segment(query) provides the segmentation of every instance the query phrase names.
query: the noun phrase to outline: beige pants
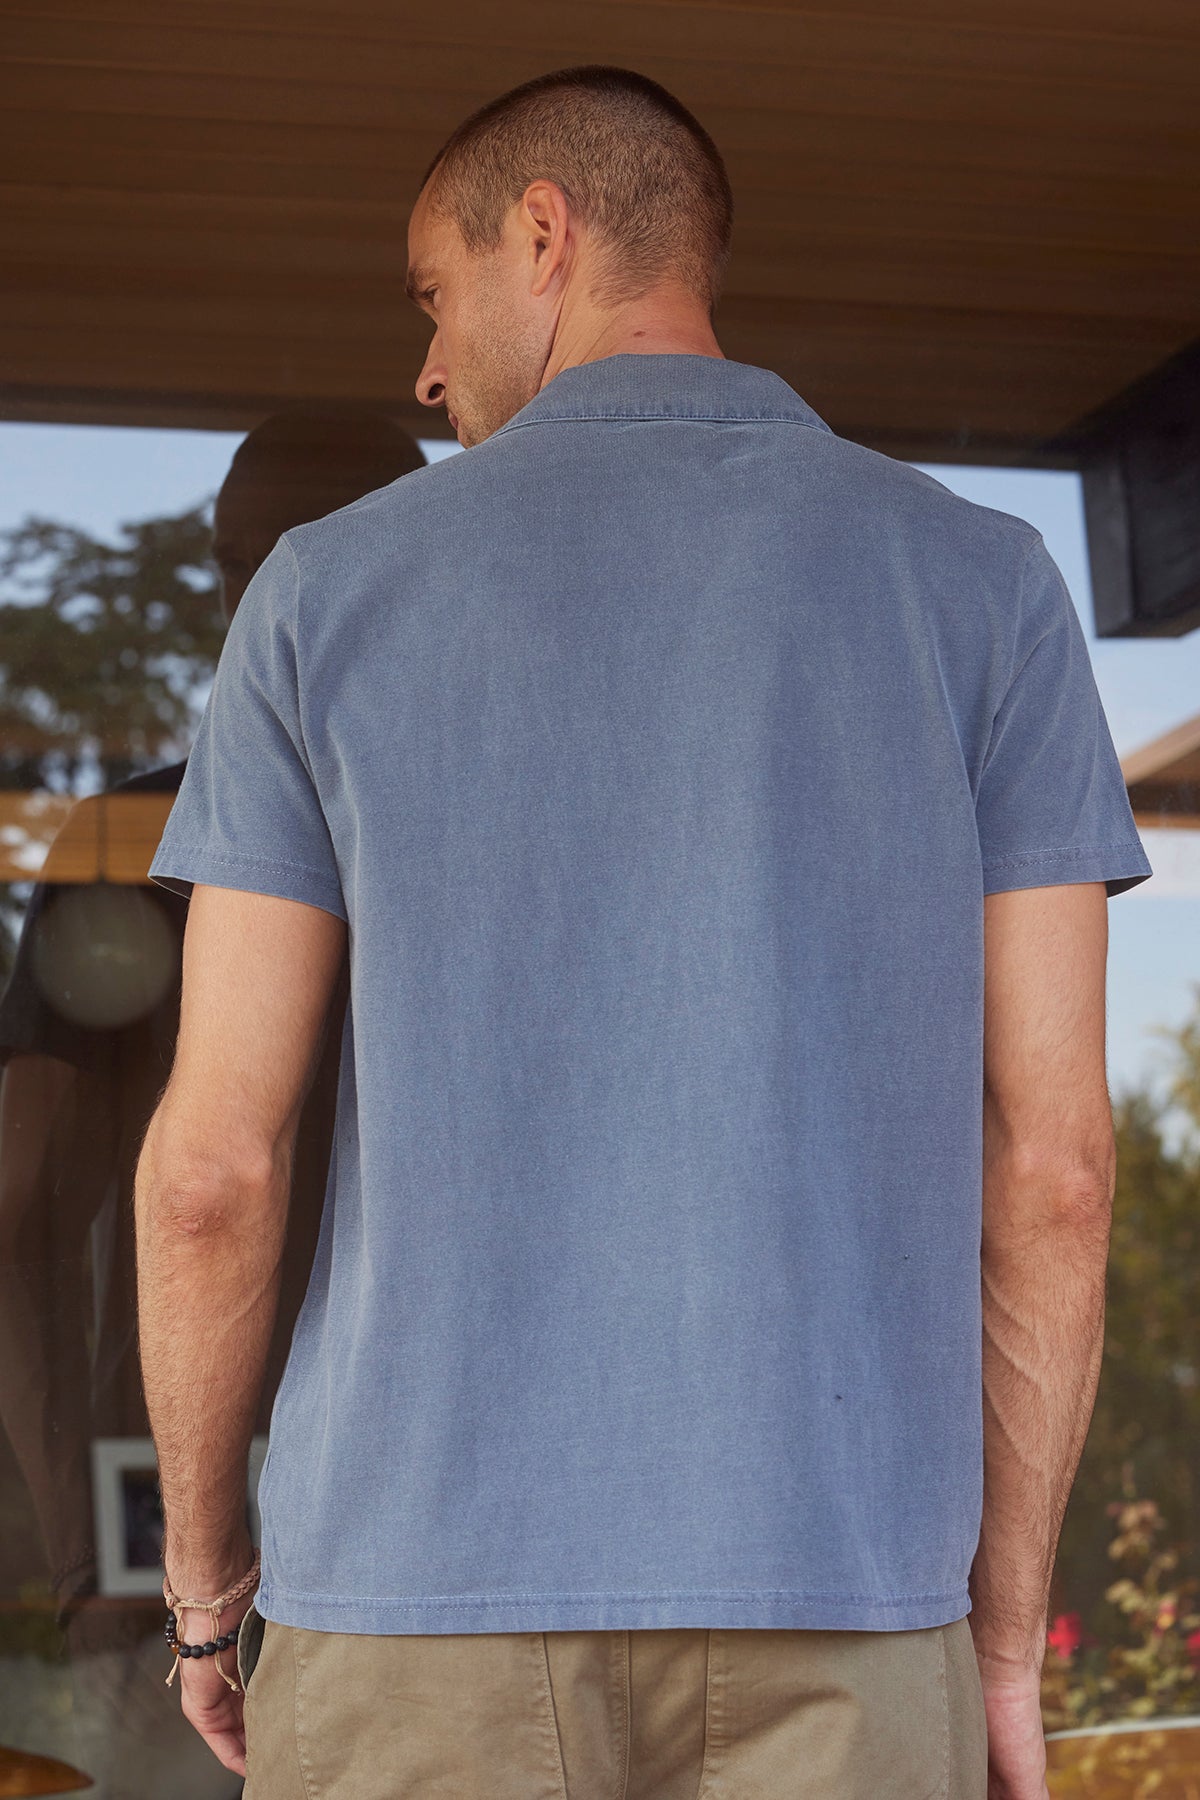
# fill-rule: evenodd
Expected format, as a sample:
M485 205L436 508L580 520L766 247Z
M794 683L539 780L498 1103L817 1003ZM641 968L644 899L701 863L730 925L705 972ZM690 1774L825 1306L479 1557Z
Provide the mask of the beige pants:
M252 1608L238 1638L238 1668L246 1688L247 1800L857 1800L986 1800L986 1721L968 1619L933 1628L892 1632L708 1628L373 1636L317 1631L265 1621Z

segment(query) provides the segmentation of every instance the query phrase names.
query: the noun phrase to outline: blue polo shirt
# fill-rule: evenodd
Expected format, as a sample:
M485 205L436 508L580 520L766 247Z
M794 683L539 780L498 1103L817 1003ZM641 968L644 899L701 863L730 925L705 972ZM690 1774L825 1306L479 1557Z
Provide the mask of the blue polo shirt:
M241 600L151 876L184 895L193 881L287 897L347 920L350 966L335 1139L316 1260L274 1409L261 1488L263 1616L303 1627L375 1634L688 1627L912 1629L962 1618L982 1513L980 1269L983 895L1003 889L1099 881L1115 896L1149 876L1073 603L1039 533L1022 519L958 498L932 477L840 437L774 372L714 357L620 354L566 369L488 440L282 537Z

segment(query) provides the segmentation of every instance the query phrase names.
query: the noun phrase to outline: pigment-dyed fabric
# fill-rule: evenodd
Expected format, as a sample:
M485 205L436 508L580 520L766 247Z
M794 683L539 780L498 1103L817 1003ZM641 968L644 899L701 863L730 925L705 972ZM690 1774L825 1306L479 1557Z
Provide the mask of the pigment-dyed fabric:
M1036 528L839 436L775 373L716 357L620 354L563 371L488 440L283 536L242 599L151 875L184 894L194 881L289 897L347 920L350 964L334 1153L313 1273L275 1406L261 1488L263 1617L301 1627L382 1634L691 1627L910 1630L962 1618L982 1514L981 1226L983 894L1001 889L1097 880L1114 896L1149 876L1072 599Z

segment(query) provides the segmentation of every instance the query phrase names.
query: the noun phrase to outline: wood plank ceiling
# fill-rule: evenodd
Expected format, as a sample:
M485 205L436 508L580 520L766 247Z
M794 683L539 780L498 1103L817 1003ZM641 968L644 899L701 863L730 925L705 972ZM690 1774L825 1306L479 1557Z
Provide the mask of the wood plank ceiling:
M361 0L4 0L5 94L0 116L0 238L7 269L0 309L0 411L10 417L246 426L286 399L321 396L386 403L429 436L433 418L412 397L429 327L403 298L406 222L421 170L449 130L479 102L538 72L585 61L621 62L661 80L695 111L725 152L737 200L735 250L717 327L726 354L779 371L838 431L896 455L967 461L1062 461L1043 444L1200 333L1200 5L1177 0L853 0L847 7L678 0L512 0L507 5Z

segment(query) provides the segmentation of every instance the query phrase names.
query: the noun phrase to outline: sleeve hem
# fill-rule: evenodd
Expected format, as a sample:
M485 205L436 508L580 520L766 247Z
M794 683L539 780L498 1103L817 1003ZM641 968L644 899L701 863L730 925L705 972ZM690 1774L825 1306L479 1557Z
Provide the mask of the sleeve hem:
M984 893L1010 891L1029 887L1103 881L1109 898L1122 893L1150 877L1153 871L1140 840L1124 840L1109 844L1081 847L1064 846L987 858L982 865Z
M276 860L221 853L198 851L154 858L148 871L150 879L189 900L194 882L291 899L322 908L349 923L348 915L340 883L323 872Z

